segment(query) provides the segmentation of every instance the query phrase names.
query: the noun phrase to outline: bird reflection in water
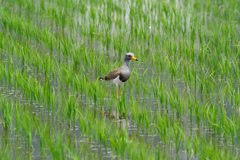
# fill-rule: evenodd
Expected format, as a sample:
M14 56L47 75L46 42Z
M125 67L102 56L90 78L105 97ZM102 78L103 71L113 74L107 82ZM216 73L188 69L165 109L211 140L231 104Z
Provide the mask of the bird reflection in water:
M121 113L117 112L114 110L112 111L105 111L104 114L106 118L113 122L116 122L117 123L117 127L123 129L125 129L127 126L127 129L130 123L130 117L126 115L125 113ZM126 116L127 116L127 120L126 121Z

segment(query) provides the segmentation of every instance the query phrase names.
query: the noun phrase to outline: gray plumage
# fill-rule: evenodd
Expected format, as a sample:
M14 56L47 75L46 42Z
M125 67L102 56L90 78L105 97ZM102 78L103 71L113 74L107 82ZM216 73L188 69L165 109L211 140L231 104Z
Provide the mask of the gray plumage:
M121 67L110 72L110 73L103 77L100 77L100 80L112 81L116 86L121 85L125 82L130 78L131 71L130 70L129 64L130 60L134 60L138 61L134 56L134 54L132 53L127 53L124 58L124 62L122 66Z

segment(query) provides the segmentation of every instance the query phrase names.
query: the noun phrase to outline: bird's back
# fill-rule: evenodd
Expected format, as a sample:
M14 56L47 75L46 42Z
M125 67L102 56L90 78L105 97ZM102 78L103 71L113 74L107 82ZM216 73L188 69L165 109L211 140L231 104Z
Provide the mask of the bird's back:
M116 69L112 71L103 78L107 81L109 81L115 79L116 77L120 75L121 72L121 68L117 68L119 69Z

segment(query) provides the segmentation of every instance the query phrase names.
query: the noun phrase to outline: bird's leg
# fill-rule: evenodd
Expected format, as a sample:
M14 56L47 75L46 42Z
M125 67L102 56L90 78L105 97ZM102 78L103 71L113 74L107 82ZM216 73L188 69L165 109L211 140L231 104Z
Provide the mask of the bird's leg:
M116 94L118 97L118 86L116 86Z
M122 93L122 87L121 85L120 92L120 97Z

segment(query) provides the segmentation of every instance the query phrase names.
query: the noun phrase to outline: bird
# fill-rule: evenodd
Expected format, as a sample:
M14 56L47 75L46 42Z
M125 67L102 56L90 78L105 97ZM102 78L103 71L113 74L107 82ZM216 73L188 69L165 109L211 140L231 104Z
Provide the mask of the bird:
M129 65L129 62L132 60L138 61L138 59L134 57L134 54L132 53L127 53L124 58L124 62L122 66L121 67L114 70L109 73L106 76L98 78L102 81L102 80L109 81L115 84L117 89L117 94L118 92L118 86L120 85L121 87L120 92L120 96L122 91L122 86L130 77L131 73Z

